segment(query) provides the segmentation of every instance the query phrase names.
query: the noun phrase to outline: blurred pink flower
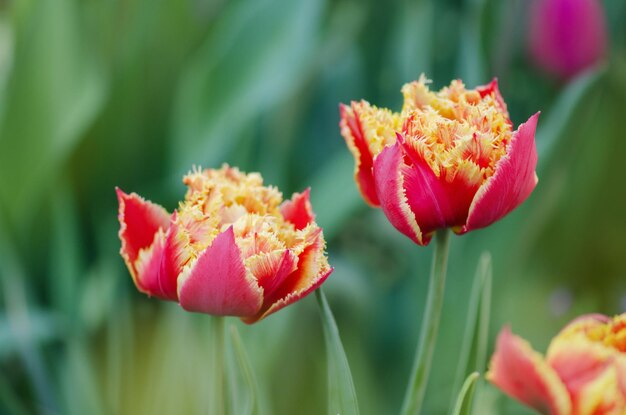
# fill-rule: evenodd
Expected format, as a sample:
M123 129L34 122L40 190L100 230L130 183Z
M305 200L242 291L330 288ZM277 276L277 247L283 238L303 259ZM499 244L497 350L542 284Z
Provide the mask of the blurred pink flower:
M529 51L536 64L545 71L562 78L569 78L574 76L598 62L604 57L607 47L607 33L603 7L599 0L534 0L531 6L529 20Z
M508 327L503 329L498 338L487 379L504 392L545 415L622 415L626 413L626 314L610 318L603 315L594 314L580 317L569 324L552 340L545 357L533 350L529 343L512 333Z

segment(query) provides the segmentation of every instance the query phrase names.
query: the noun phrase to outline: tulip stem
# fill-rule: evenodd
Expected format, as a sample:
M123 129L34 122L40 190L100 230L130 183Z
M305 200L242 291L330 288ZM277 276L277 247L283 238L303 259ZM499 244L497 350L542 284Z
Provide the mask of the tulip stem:
M438 332L444 296L446 272L449 247L450 232L447 228L436 232L435 239L435 248L430 278L426 307L423 317L420 338L410 379L401 412L402 415L418 415L421 409L426 389Z
M211 386L213 394L209 406L209 414L226 415L225 400L225 386L226 382L225 375L224 358L225 360L224 347L225 337L224 333L225 329L224 317L220 316L214 316L212 323L212 346L213 351L212 384Z

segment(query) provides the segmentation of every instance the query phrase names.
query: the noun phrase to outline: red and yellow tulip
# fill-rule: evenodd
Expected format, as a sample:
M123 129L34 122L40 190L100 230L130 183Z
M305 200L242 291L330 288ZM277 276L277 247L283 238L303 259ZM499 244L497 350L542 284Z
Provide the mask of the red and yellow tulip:
M512 334L509 328L503 329L498 338L496 348L487 377L493 384L512 397L546 415L626 415L626 314L612 318L601 315L589 315L578 318L568 325L552 340L545 357L534 351L526 341Z
M245 174L234 168L224 166L218 170L191 171L183 180L188 189L184 200L173 214L133 193L127 194L118 189L121 252L135 284L142 293L166 300L177 301L185 310L210 314L237 316L247 323L253 323L307 295L321 285L332 271L325 254L325 243L322 231L315 222L308 191L294 194L291 200L283 202L281 193L274 187L264 185L261 177L258 173Z
M423 75L419 80L403 85L404 104L401 113L374 106L365 101L340 106L341 132L355 159L355 180L366 202L375 207L381 207L388 219L397 229L420 245L427 245L437 229L450 228L460 234L487 226L503 217L524 201L531 193L537 182L535 171L537 156L534 137L538 114L534 115L514 131L506 107L495 80L488 84L469 91L458 79L438 92L431 92Z

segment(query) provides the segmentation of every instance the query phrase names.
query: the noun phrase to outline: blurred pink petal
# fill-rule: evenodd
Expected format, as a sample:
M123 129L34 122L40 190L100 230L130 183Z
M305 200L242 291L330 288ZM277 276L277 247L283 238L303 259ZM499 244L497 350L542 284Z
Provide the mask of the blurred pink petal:
M539 354L533 351L528 343L516 336L512 335L508 328L503 329L499 336L487 378L502 391L545 414L554 415L620 415L626 413L626 314L611 319L603 315L593 314L577 318L565 327L551 342L545 359Z

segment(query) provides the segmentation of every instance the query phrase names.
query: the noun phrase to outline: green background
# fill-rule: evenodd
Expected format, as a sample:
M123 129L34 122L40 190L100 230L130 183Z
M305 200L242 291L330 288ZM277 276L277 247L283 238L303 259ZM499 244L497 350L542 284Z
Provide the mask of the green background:
M392 414L399 410L419 331L432 249L418 247L394 230L380 211L365 206L352 179L353 161L339 133L338 103L363 98L377 105L400 109L400 86L425 72L437 89L460 77L471 88L496 76L516 126L541 109L537 138L539 187L522 207L491 227L452 239L443 322L425 408L427 414L447 414L453 391L472 279L482 251L490 251L495 265L489 347L499 329L507 323L542 352L555 332L572 317L588 312L619 313L626 310L626 133L626 7L622 0L604 1L610 34L610 52L606 63L567 82L551 78L531 65L526 48L527 0L368 1L344 0L0 0L0 414L183 414L206 413L210 373L210 317L185 313L175 304L149 299L137 292L119 254L116 187L136 192L173 210L185 192L180 177L194 165L217 167L226 162L263 174L266 183L279 186L286 196L310 186L318 222L324 229L334 273L324 286L347 350L363 414ZM259 382L266 414L320 414L326 411L326 369L320 320L312 296L251 327L229 318L239 328ZM479 415L531 413L490 386L481 388Z

